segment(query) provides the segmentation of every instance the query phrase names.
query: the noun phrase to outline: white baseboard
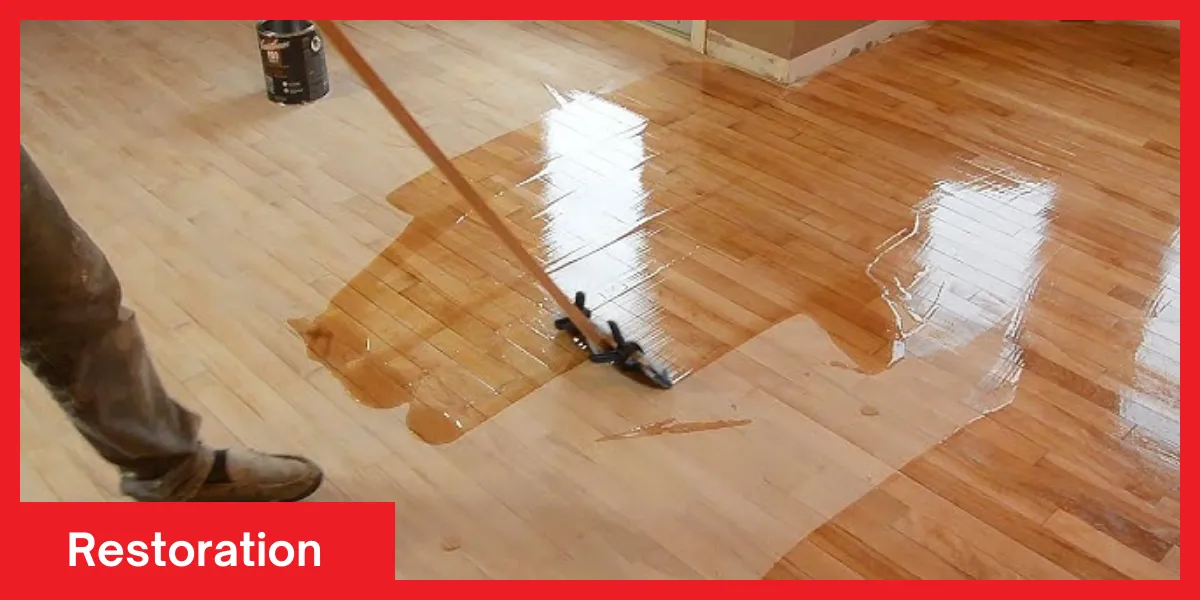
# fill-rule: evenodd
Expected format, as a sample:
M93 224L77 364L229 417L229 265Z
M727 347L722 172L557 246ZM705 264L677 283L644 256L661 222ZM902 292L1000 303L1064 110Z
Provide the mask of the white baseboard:
M925 21L880 20L790 60L753 47L710 30L707 34L706 54L713 58L754 74L787 85L805 79L861 50L882 42L895 35L925 25Z
M722 34L709 30L707 33L706 54L710 57L751 73L781 83L787 82L788 60L730 38Z
M1156 26L1160 27L1176 29L1180 29L1180 20L1135 20L1130 22L1139 24Z
M1103 24L1133 24L1173 29L1180 29L1180 20L1095 20L1094 23Z

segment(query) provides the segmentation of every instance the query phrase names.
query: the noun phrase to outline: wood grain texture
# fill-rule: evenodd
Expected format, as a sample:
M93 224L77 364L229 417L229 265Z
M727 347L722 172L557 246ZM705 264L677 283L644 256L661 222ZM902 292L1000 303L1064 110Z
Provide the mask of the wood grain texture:
M315 105L287 111L264 102L256 56L241 46L247 23L188 23L166 48L150 23L22 23L22 135L70 208L112 258L171 389L203 416L210 441L306 452L328 470L323 499L394 501L397 506L397 577L1178 578L1179 530L1179 32L1121 25L1046 23L939 23L853 57L795 89L782 89L713 63L627 25L607 23L350 22L357 43L561 287L589 291L600 319L615 318L660 361L689 376L667 393L640 387L584 358L550 326L554 308L338 60L331 58L334 93ZM116 499L113 475L75 436L28 372L22 371L22 499ZM712 431L611 440L613 435L671 419L679 423L749 422ZM213 49L201 61L188 45Z
M937 70L955 79L963 91L986 88L1021 110L1002 112L1013 119L1063 123L1063 131L1043 127L1039 135L1058 144L1075 134L1071 147L1079 151L1070 182L1101 194L1097 211L1073 211L1058 202L1048 239L1063 243L1043 265L1020 334L1019 376L1009 405L973 423L905 467L873 494L886 494L906 507L906 516L863 532L860 538L836 546L858 576L877 575L868 559L887 548L879 539L898 534L926 548L968 576L992 578L1178 578L1179 478L1178 317L1162 317L1178 310L1178 156L1146 137L1178 141L1178 37L1122 28L1128 40L1093 37L1111 30L1069 27L1035 39L1012 25L935 26L928 42L960 66L940 65ZM1129 122L1117 123L1102 116L1125 110L1166 117L1156 135ZM1099 169L1085 166L1092 160L1124 170L1146 186L1116 190ZM829 540L856 522L854 506L810 535L808 539ZM791 578L788 566L810 553L807 540L788 553L767 577ZM1098 52L1091 57L1051 58L1050 48L1078 48L1085 43ZM1135 72L1149 78L1136 93L1121 79ZM1057 82L1064 95L1021 96L1019 89L1048 91ZM987 65L986 83L973 81L971 58L976 66ZM1028 136L1015 126L1005 136ZM909 572L889 572L885 576L917 576ZM915 36L898 44L916 43Z

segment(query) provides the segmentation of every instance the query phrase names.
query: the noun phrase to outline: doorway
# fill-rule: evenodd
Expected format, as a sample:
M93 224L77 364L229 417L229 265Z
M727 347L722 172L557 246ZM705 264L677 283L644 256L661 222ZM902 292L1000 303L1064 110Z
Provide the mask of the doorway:
M707 20L641 20L639 21L627 21L669 39L686 44L701 53L705 52L707 33Z
M647 22L665 30L669 32L686 38L690 37L692 24L692 20L648 20Z

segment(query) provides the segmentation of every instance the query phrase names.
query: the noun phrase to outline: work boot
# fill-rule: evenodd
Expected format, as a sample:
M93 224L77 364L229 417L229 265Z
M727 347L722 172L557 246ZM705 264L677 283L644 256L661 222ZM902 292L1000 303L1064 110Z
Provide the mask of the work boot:
M319 467L310 460L297 456L268 454L246 449L229 449L214 451L213 465L207 478L194 495L187 500L194 502L292 502L302 500L316 491L323 481L323 474Z

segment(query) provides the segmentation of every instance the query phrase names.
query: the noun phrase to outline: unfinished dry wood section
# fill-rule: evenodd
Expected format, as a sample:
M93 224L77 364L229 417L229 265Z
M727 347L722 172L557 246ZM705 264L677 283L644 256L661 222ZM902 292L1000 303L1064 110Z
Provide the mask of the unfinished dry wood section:
M1048 23L948 23L905 34L789 91L710 62L630 26L611 23L350 23L350 34L568 292L586 290L599 319L613 319L682 379L668 393L638 386L609 368L592 365L552 328L552 304L334 58L334 95L312 106L288 111L266 104L246 23L187 23L175 45L164 46L150 23L44 23L22 24L22 140L116 266L172 390L204 415L211 440L307 453L328 469L324 500L391 500L397 503L397 577L1144 578L1179 577L1179 32L1134 26ZM114 474L83 446L27 371L22 372L22 499L114 499Z

